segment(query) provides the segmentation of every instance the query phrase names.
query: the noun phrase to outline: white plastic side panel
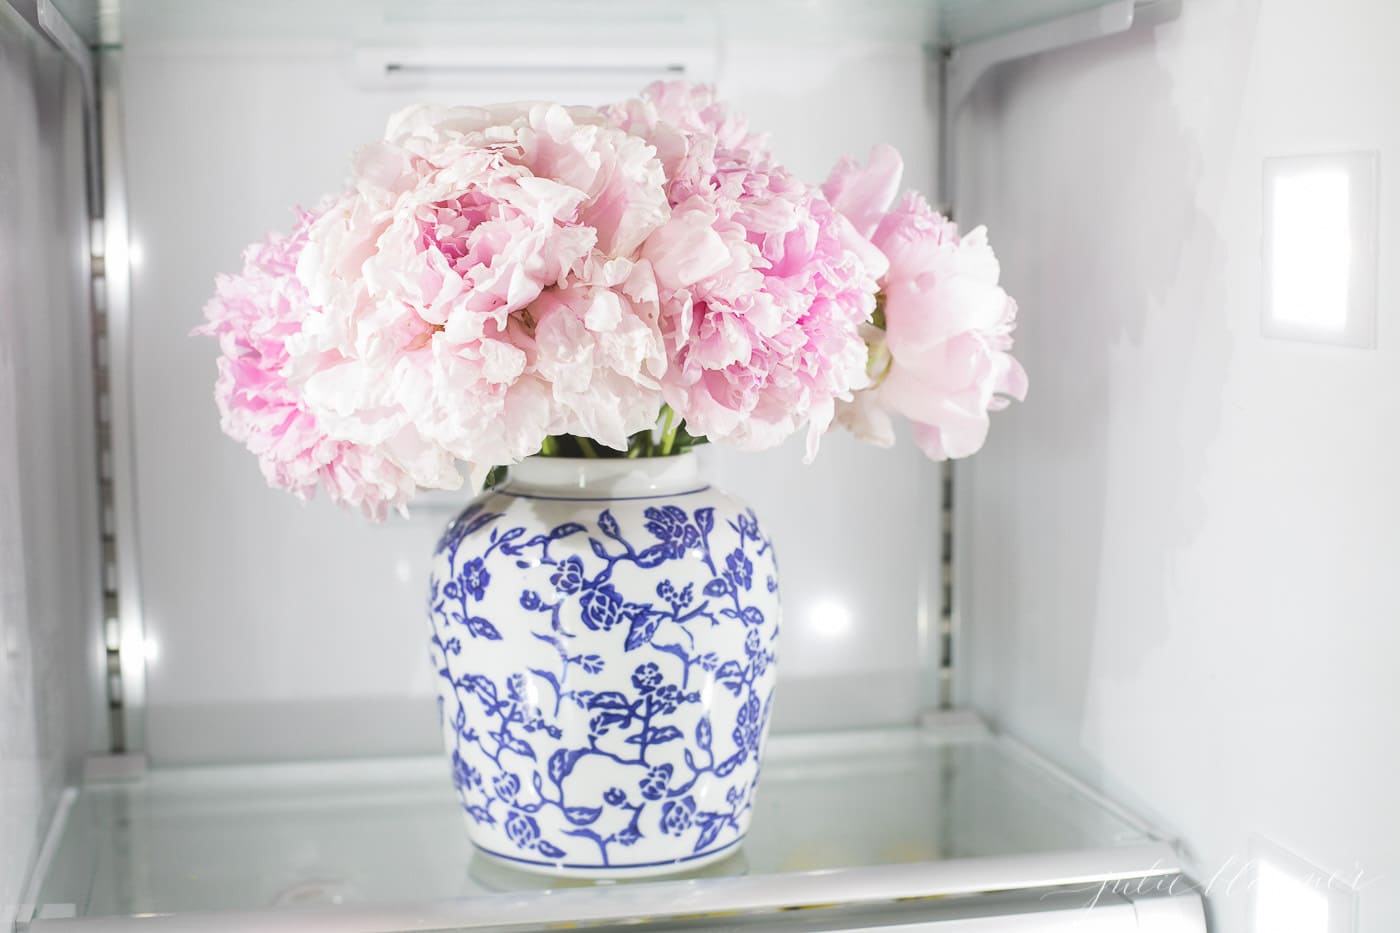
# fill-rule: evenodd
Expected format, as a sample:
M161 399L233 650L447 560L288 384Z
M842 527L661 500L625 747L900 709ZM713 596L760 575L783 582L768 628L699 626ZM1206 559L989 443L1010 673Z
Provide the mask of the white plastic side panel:
M1388 0L1347 0L1322 7L1300 0L1188 2L1177 22L1014 66L977 96L965 130L963 218L989 224L1011 291L1022 303L1018 350L1031 376L1028 400L999 417L987 450L964 470L964 623L969 699L1005 727L1185 840L1219 933L1250 933L1250 835L1257 832L1319 867L1313 884L1359 887L1359 932L1400 929L1400 695L1394 661L1400 654L1400 483L1400 342L1400 120L1395 105L1400 7ZM1264 160L1275 155L1379 151L1380 256L1378 342L1373 350L1279 341L1261 336Z
M6 4L0 4L0 277L0 926L13 919L43 830L78 757L88 749L89 686L98 682L94 664L97 569L90 550L97 540L85 253L86 247L81 86L74 68Z
M387 113L416 99L473 100L505 93L436 79L415 91L365 81L348 44L195 41L146 46L129 36L123 56L132 266L133 393L140 573L147 640L148 750L161 762L429 752L438 744L423 620L426 557L448 512L432 512L374 527L321 501L306 505L265 487L253 457L220 434L212 392L215 344L190 339L217 272L237 270L242 245L291 221L290 205L309 204L341 184L353 147L380 134ZM920 573L936 569L937 471L908 446L893 452L861 450L843 437L829 440L816 466L802 467L799 444L760 457L715 453L713 479L754 503L778 538L789 608L784 630L785 700L779 700L780 729L913 720L928 679L920 630ZM838 156L889 139L908 153L910 183L927 190L933 177L934 134L919 40L723 47L719 83L773 137L779 153L800 175L819 181ZM533 92L592 102L630 93L635 86L540 89Z

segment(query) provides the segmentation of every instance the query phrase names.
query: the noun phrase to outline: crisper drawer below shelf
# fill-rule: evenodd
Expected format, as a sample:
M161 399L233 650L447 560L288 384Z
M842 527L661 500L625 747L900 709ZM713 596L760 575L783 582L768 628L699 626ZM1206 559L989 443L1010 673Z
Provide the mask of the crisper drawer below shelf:
M154 769L133 782L89 784L74 793L56 825L29 926L37 933L67 929L325 930L337 931L541 929L647 921L664 929L979 929L988 916L1047 930L1036 917L1091 923L1082 929L1148 929L1137 918L1196 904L1196 898L1167 897L1180 870L1176 853L1119 810L1071 783L1015 743L990 733L973 715L952 713L903 729L773 737L749 837L733 857L691 873L646 881L580 882L523 874L472 852L444 761L432 759L345 761L210 768Z

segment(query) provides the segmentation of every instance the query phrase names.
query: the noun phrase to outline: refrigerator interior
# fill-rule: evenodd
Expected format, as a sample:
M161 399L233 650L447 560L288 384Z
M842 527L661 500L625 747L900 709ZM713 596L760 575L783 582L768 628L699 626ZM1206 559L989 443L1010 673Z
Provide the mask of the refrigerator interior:
M1393 106L1400 10L1384 0L1344 0L1322 14L1300 0L881 0L870 2L515 4L165 0L10 2L0 5L0 193L0 919L41 931L197 923L208 929L496 929L509 924L651 920L660 929L1098 929L1199 930L1202 898L1215 931L1252 932L1257 866L1271 853L1310 881L1339 922L1373 933L1400 921L1396 737L1396 693L1386 670L1395 636L1396 452L1377 428L1400 413L1387 325L1397 282L1381 263L1371 349L1279 340L1261 332L1263 159L1312 153L1375 152L1384 182L1400 142ZM891 141L906 157L905 186L931 193L968 226L986 222L1020 312L1016 354L1032 375L1029 401L997 416L985 451L945 473L908 443L878 451L833 433L808 467L798 443L762 455L707 450L711 477L759 507L782 551L786 616L775 736L752 835L739 856L682 880L554 889L472 860L442 760L421 614L427 553L460 500L443 495L384 525L267 490L252 458L221 434L211 397L214 346L189 338L217 273L236 269L240 249L341 183L353 147L376 136L391 111L414 100L617 99L664 75L714 81L802 178L820 180L839 156ZM1400 196L1381 183L1379 240L1393 243ZM92 50L90 76L59 48L66 22ZM101 147L85 149L84 109L100 102ZM89 300L89 255L102 273Z

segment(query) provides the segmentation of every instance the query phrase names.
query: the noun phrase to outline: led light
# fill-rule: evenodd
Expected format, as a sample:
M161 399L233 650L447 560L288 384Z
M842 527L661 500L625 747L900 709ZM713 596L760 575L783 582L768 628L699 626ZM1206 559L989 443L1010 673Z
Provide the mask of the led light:
M1273 181L1272 268L1272 316L1276 322L1338 332L1344 330L1347 324L1351 257L1350 204L1350 179L1348 173L1334 168L1277 175Z
M1376 153L1365 152L1267 159L1264 164L1264 303L1263 332L1265 336L1368 348L1375 347L1378 209Z
M154 666L159 660L162 652L159 640L153 636L133 632L129 632L120 640L120 654L122 658L142 662L148 667Z
M1258 933L1330 933L1327 895L1306 878L1300 878L1265 857L1256 864L1254 930Z
M1255 933L1355 933L1359 886L1364 874L1358 865L1353 871L1329 873L1257 834L1250 838L1250 865L1254 866L1251 879L1250 928Z
M127 261L130 268L134 271L140 270L144 263L144 248L142 243L139 239L131 238L127 246Z
M813 606L809 614L809 624L812 631L824 639L835 640L843 638L851 628L852 621L850 613L844 605L831 601L822 601Z

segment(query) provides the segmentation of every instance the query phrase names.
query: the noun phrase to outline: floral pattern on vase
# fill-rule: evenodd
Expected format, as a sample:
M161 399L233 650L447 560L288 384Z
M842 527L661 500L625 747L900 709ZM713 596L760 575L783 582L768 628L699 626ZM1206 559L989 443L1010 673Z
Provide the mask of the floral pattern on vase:
M453 779L468 818L471 839L483 851L520 867L565 875L651 874L694 867L723 856L740 842L747 830L770 715L779 611L776 556L752 511L700 482L694 465L626 461L643 494L615 495L587 489L519 483L513 475L539 468L529 461L513 470L512 482L477 499L447 527L434 556L430 604L439 705ZM649 473L668 472L670 485L646 482ZM638 486L602 488L636 493Z

